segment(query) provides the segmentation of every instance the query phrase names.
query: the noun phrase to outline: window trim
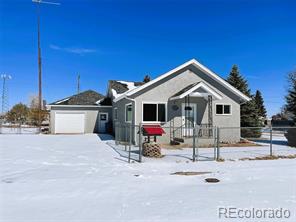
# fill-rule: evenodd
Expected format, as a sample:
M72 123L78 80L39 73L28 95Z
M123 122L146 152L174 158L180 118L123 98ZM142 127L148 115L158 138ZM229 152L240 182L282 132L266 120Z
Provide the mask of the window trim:
M118 120L118 108L116 107L114 108L114 112L113 116L114 120ZM115 115L116 112L117 115ZM115 117L116 117L116 118L115 119Z
M161 124L162 123L166 123L167 121L168 116L167 115L168 112L167 107L167 102L153 101L142 101L142 122L145 123L157 123ZM165 106L165 121L144 121L144 104L155 104L157 105L156 108L156 118L158 119L158 104L164 104Z
M126 108L127 110L127 106L131 105L132 107L132 111L133 113L133 108L132 103L127 103L129 104L125 104L125 114L124 112L125 118L125 122L127 123L131 123L133 119L133 115L132 114L131 121L127 121L127 117L126 113L127 115L126 111L127 112Z
M232 104L228 103L216 103L215 106L215 115L220 116L228 116L232 115ZM230 113L229 114L225 114L224 112L224 108L225 105L229 105L230 107ZM217 105L222 105L223 107L222 109L223 113L221 114L217 114Z

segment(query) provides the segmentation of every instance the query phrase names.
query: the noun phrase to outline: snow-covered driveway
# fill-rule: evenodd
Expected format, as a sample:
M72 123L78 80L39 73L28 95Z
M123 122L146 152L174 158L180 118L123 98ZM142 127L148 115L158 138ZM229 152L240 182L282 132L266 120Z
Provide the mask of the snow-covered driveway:
M128 164L122 160L118 154L96 135L0 135L0 221L47 221L69 221L73 222L104 221L195 221L230 221L230 219L219 219L217 215L217 208L221 206L233 206L243 208L273 208L282 207L290 210L292 214L289 220L281 221L295 221L296 197L296 160L253 161L203 162L193 163L184 159L177 161L148 160L141 164L137 163ZM197 176L178 176L169 174L177 171L209 171L213 173ZM217 184L208 184L203 181L207 177L216 177L222 181ZM261 221L277 221L270 219Z

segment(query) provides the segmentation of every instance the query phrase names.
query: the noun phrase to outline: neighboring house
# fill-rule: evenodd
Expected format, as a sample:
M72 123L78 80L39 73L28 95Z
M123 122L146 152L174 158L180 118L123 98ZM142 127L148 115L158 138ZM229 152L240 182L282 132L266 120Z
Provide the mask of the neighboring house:
M50 129L51 133L57 134L62 133L107 133L107 123L112 120L112 108L110 99L96 92L91 90L87 90L78 94L59 100L48 105L47 106L50 111Z
M192 135L192 126L199 125L205 127L219 126L220 127L240 127L240 105L251 99L232 86L223 79L195 60L193 59L147 83L137 82L113 81L109 81L106 98L111 102L107 105L112 105L112 117L108 112L113 121L113 125L118 124L122 125L127 124L137 125L142 124L158 124L164 127L173 127L181 129L181 134ZM240 140L240 130L236 130L235 133L231 131L223 135L222 140L235 142ZM132 133L132 139L136 144L138 130L134 129ZM102 109L102 105L98 104L96 109ZM163 137L171 137L169 132Z

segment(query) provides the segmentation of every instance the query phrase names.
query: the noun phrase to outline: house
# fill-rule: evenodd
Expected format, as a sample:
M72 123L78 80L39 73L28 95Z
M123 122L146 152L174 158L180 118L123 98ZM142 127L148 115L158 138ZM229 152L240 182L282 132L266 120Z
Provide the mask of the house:
M134 88L123 93L120 96L112 94L113 120L120 123L131 123L132 125L147 124L160 124L164 127L180 127L181 134L192 134L192 127L195 125L212 126L227 127L240 127L240 105L251 99L232 86L223 79L201 64L197 61L193 59L185 63L149 82L143 85ZM235 142L240 140L240 129L233 132L224 133L222 140ZM137 140L136 129L133 133L134 143Z
M112 120L112 108L110 99L92 90L88 90L77 94L57 101L46 106L50 111L50 131L55 134L64 133L107 133L107 123Z
M192 128L196 125L212 127L212 126L227 127L240 127L240 105L251 99L232 86L220 77L194 59L185 63L147 83L137 82L113 81L109 81L106 98L110 100L108 108L109 119L113 121L113 128L117 124L130 124L134 125L145 124L158 124L164 127L168 127L180 128L182 135L192 136ZM230 141L239 141L240 137L240 131L236 129L235 133L230 131L224 135L224 140ZM134 143L137 143L137 129L130 131ZM100 103L95 107L100 111L103 107ZM168 132L164 137L171 137ZM60 107L58 103L55 108Z

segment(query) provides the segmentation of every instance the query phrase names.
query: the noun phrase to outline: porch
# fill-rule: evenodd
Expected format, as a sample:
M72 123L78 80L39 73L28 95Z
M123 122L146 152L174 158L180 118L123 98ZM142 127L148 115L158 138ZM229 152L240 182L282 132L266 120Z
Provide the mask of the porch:
M184 143L194 136L198 135L198 138L205 139L212 139L214 135L213 111L213 100L221 100L222 96L203 82L198 82L190 85L186 87L172 96L169 100L168 119L170 130L169 136L171 145L179 145L180 143ZM198 132L194 132L195 129Z

